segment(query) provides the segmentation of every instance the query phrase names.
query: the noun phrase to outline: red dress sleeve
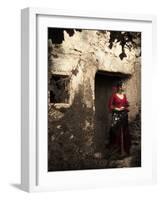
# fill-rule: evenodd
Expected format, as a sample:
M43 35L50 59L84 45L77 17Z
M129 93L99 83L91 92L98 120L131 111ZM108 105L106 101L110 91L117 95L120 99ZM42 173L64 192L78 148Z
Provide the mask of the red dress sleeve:
M129 103L125 94L124 95L125 99L124 97L125 101L125 108L128 112L129 110L128 111Z
M114 94L112 94L109 100L108 104L108 108L110 112L114 109Z

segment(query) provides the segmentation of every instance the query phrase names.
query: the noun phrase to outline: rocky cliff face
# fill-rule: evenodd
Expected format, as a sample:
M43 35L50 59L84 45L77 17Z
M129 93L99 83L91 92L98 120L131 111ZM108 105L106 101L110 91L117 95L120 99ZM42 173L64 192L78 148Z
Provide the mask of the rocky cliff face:
M48 72L49 90L54 91L54 87L51 80L53 75L62 75L70 80L67 87L69 98L67 103L58 103L52 104L50 101L50 91L49 94L49 142L50 149L57 145L57 149L61 149L62 152L52 153L56 151L50 150L49 153L49 163L56 160L56 156L61 155L63 156L58 160L69 159L68 154L64 153L69 150L72 155L73 150L74 150L76 157L81 159L83 157L87 154L94 155L95 147L95 135L99 135L99 133L95 131L96 125L96 83L95 78L97 73L101 72L111 81L105 85L99 86L98 90L103 91L107 91L108 95L104 95L100 92L100 95L102 95L106 98L111 94L111 86L119 79L125 79L126 92L130 105L129 120L132 121L138 113L141 97L140 88L141 80L140 76L141 70L140 47L138 46L132 45L132 42L127 40L126 44L123 48L121 41L113 40L112 45L111 44L111 31L82 30L80 31L74 30L71 32L63 30L63 39L56 43L53 42L52 38L49 38L49 67ZM60 144L63 139L61 138L66 138L63 142L72 144L70 151L67 146L62 149ZM101 136L97 137L96 138L100 138L104 139L105 129L105 126L98 130L104 133L100 133ZM105 114L109 115L107 104L103 107L106 111ZM138 38L136 38L135 44L140 42ZM97 107L102 106L101 103ZM107 101L105 99L101 102ZM115 77L112 80L111 77Z

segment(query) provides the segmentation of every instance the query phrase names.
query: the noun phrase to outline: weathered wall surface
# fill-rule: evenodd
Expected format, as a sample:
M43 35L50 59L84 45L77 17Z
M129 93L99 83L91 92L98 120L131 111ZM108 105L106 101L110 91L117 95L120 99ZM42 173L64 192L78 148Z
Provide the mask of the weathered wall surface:
M59 73L63 72L69 74L71 79L71 93L70 91L71 99L71 105L74 98L74 94L78 92L79 86L86 85L84 92L84 101L86 105L90 107L94 106L92 100L95 98L94 93L94 87L95 73L99 70L110 72L119 72L123 74L127 74L132 75L131 79L127 84L127 91L128 95L131 100L130 102L133 107L134 100L136 104L137 91L137 87L140 83L138 79L140 79L139 75L140 71L140 58L136 58L139 50L134 49L130 50L126 49L125 52L127 56L122 61L119 56L121 52L121 46L118 42L114 43L112 49L108 48L109 44L108 41L110 37L110 32L103 33L96 31L92 31L84 30L81 32L76 32L71 38L64 30L64 40L62 44L53 46L55 45L50 44L52 49L49 64L49 73ZM92 99L88 96L87 87L92 90ZM129 85L130 83L133 85Z
M55 148L51 145L56 141L57 136L57 143L65 135L66 140L74 141L75 138L77 138L73 145L75 145L78 141L77 150L77 157L83 151L90 154L94 153L95 149L94 141L95 127L95 77L97 72L101 71L105 73L121 74L123 78L127 76L129 77L126 81L126 92L130 105L129 120L133 120L138 112L141 97L140 96L140 73L141 69L139 53L140 49L131 49L125 48L126 57L121 60L119 56L122 50L121 46L118 42L114 42L111 50L109 47L110 32L93 31L83 30L81 32L75 31L74 35L70 37L65 30L64 33L64 41L60 44L52 44L51 40L49 40L49 88L53 88L50 84L50 78L52 74L65 74L69 76L70 80L70 96L68 104L59 104L49 105L49 139L50 149ZM49 153L49 157L55 155L54 150ZM64 159L63 155L66 155L62 151L62 159Z

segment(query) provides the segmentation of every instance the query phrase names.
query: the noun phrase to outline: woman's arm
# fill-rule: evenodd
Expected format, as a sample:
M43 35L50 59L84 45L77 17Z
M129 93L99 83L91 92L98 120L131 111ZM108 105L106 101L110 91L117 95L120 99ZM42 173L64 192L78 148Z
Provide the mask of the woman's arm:
M108 102L108 108L110 111L110 112L115 109L114 102L114 94L112 94Z
M120 111L124 110L126 108L123 106L119 108L115 108L115 110Z
M128 106L129 108L129 103L125 94L124 93L125 97L125 108L128 112L129 111Z

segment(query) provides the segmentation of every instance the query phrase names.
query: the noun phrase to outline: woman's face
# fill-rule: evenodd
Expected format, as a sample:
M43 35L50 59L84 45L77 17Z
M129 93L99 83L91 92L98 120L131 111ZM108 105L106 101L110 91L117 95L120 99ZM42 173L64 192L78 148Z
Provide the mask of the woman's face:
M118 87L118 91L121 92L123 92L125 89L125 87L123 83L122 85Z
M125 91L125 84L122 84L122 90Z

